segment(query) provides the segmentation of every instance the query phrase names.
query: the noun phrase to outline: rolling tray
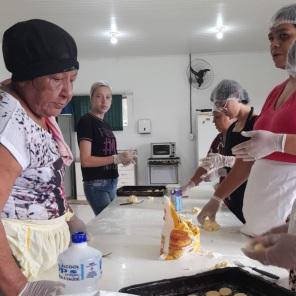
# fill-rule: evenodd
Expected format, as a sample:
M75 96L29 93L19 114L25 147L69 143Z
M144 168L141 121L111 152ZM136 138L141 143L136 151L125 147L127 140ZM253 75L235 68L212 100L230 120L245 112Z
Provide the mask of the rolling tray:
M132 195L141 196L164 196L166 191L166 187L164 186L122 186L124 187L120 187L117 191L117 196L128 196Z
M191 294L198 296L205 296L207 291L214 290L219 291L220 288L226 287L231 289L233 293L230 295L232 296L236 293L244 293L248 296L291 296L296 294L282 287L263 279L263 278L252 274L240 268L234 267L227 267L229 268L218 269L190 276L168 279L140 284L122 288L119 292L144 296L186 296Z

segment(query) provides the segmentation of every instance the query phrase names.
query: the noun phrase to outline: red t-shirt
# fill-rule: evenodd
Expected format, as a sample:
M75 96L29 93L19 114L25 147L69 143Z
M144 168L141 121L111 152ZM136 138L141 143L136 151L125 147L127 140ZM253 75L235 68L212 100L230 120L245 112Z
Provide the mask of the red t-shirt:
M291 95L284 104L275 110L274 106L285 87L288 81L288 79L282 83L274 88L269 95L262 109L261 113L258 117L256 121L254 126L254 130L265 130L277 133L296 134L296 91ZM294 163L296 163L296 156L289 154L285 153L275 152L265 157L265 159Z

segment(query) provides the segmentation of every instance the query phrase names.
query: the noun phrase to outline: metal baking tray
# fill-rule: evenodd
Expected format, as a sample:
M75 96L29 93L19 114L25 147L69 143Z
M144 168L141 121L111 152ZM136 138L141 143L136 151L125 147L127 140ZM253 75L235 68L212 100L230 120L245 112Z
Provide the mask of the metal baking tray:
M124 187L120 187L117 191L117 195L120 196L128 196L132 195L141 196L164 196L166 191L166 187L164 186L122 186Z
M205 296L207 291L214 290L219 291L220 288L227 287L233 291L233 295L236 293L244 293L248 296L290 296L295 295L293 292L266 280L259 276L250 273L238 267L227 267L229 268L218 269L190 276L181 277L134 285L120 289L120 292L145 296L186 296L190 294L193 294L197 296Z

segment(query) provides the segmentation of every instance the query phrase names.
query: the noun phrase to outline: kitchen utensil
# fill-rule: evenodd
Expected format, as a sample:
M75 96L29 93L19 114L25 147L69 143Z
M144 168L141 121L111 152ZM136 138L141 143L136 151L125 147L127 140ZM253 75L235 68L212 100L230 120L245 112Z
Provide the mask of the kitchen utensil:
M138 204L142 203L144 200L141 200L137 202L129 202L121 203L118 205L125 205Z
M276 280L278 280L280 277L276 275L263 270L259 269L255 267L249 266L247 266L243 264L239 261L235 260L233 263L237 266L243 268L247 267L261 274Z

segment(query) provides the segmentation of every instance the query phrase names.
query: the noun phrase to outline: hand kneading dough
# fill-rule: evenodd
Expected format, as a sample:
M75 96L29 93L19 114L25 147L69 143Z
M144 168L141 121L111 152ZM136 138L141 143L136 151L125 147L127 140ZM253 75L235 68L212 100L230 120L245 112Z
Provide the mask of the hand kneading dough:
M206 291L206 296L220 296L220 293L216 291L208 291L207 293Z
M228 288L221 288L219 291L220 295L223 296L228 296L232 294L232 290Z
M132 203L137 203L138 201L138 200L137 196L133 195L130 195L128 198L127 202Z
M205 220L203 225L203 229L210 232L216 231L220 229L220 225L215 221L209 220Z
M234 296L247 296L247 294L243 293L238 293L234 294Z

